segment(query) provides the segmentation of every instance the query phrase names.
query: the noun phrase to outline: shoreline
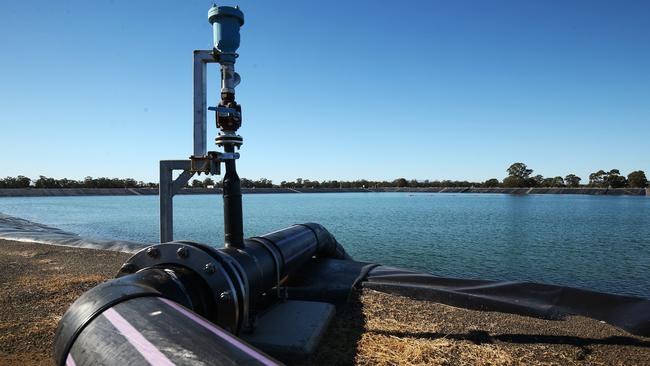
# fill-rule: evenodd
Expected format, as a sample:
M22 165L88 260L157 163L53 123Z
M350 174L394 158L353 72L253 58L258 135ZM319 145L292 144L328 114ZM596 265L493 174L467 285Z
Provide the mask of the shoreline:
M459 187L398 188L394 187L381 187L377 188L295 188L242 188L242 194L288 194L311 193L371 193L392 192L415 193L456 193L529 195L542 194L561 194L596 195L619 196L623 195L630 196L650 196L650 188L530 188L493 188ZM0 197L32 197L63 196L97 196L158 195L158 188L0 188ZM184 188L179 191L179 195L195 195L206 194L221 195L223 191L219 188Z

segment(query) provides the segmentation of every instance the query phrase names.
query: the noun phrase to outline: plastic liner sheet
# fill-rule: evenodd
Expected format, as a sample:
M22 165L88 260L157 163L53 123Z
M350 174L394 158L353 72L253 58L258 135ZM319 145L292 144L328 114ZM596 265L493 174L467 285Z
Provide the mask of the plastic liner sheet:
M286 283L289 298L293 300L314 301L324 301L339 306L344 304L348 301L351 292L357 283L363 279L371 268L378 265L358 261L326 258L313 258L310 262L294 274L289 276Z
M56 245L117 251L132 253L137 252L148 244L128 241L93 239L82 237L76 234L56 228L3 214L0 213L0 239Z
M358 284L362 287L421 300L438 302L453 306L477 310L496 311L549 319L561 319L568 315L579 315L600 320L619 327L635 335L650 337L650 300L639 297L610 294L561 286L524 282L500 282L481 280L446 278L385 266L378 266L370 270L364 281Z

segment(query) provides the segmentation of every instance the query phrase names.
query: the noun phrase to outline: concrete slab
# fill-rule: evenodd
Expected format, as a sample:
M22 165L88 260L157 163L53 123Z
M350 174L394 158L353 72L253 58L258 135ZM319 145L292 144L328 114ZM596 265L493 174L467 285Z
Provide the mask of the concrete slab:
M275 306L269 311L258 318L257 325L253 333L245 334L239 334L241 338L268 354L289 357L301 358L312 354L316 348L335 313L335 306L328 303L304 301L286 301Z

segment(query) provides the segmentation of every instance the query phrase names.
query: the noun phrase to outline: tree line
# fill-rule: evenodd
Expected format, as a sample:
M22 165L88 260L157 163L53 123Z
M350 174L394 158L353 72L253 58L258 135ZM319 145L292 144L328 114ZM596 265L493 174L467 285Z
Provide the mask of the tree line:
M481 182L442 180L422 180L399 178L389 181L384 180L380 181L362 179L349 181L343 180L326 180L322 181L298 178L293 181L283 181L275 185L272 180L264 178L254 180L246 178L241 178L241 187L246 188L292 188L296 189L337 188L341 189L393 187L401 188L478 187L492 188L499 187L509 188L518 187L557 187L638 188L648 187L648 180L643 170L634 171L625 176L617 169L612 169L608 171L600 170L590 174L586 183L581 185L582 178L574 174L569 174L565 176L545 177L538 174L533 176L533 170L523 163L519 162L510 165L506 170L508 174L503 180L494 178ZM36 180L20 175L19 176L0 179L0 188L158 188L158 183L138 181L131 178L99 178L87 177L83 180L59 179L41 176ZM208 177L202 180L195 179L188 183L187 187L221 187L221 182Z
M512 164L507 170L508 176L501 182L494 178L484 182L484 186L521 187L579 187L612 188L643 188L648 187L648 180L644 171L640 170L634 171L625 176L617 169L612 169L608 171L600 170L589 175L587 184L581 185L582 178L574 174L569 174L564 177L559 176L551 177L544 177L541 175L533 175L533 170L529 168L524 163L518 162Z
M38 188L135 188L158 187L157 183L138 181L131 178L109 178L105 177L95 178L89 176L84 178L84 180L76 180L64 178L58 179L42 176L35 180L20 175L16 177L7 177L0 180L0 188L27 188L31 187Z

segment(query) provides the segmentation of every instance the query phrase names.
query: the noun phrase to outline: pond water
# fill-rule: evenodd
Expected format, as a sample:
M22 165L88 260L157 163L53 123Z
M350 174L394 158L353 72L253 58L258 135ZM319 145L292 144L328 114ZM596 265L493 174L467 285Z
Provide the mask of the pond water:
M419 270L450 277L530 281L558 284L616 293L650 296L650 199L646 197L626 196L464 194L430 193L326 193L322 194L252 194L244 196L245 232L247 236L263 234L295 223L316 222L325 226L355 259ZM154 196L101 196L97 197L30 197L0 198L0 212L53 226L88 237L153 242L158 241L158 198ZM223 226L221 197L213 195L189 195L175 197L175 239L186 239L221 247Z

